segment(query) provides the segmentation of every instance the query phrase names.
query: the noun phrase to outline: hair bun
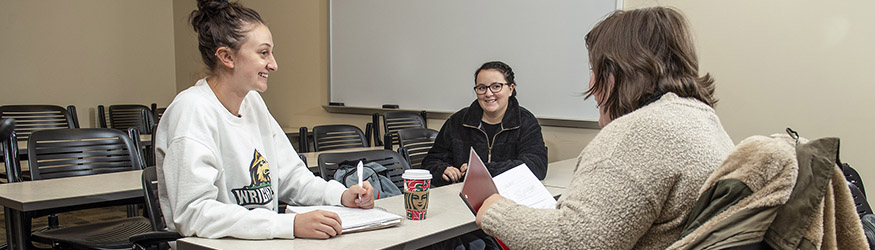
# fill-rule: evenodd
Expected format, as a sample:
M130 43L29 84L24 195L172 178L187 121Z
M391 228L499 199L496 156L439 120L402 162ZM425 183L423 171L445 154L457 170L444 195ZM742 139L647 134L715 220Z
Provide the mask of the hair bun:
M198 9L192 11L189 16L189 20L194 30L198 35L198 47L205 64L212 70L216 68L218 64L216 54L217 49L224 46L233 49L239 49L241 42L246 39L247 25L264 23L259 14L254 10L243 6L237 2L230 2L227 0L197 0L197 5Z
M208 23L213 17L222 16L224 11L232 5L226 0L197 0L197 10L192 11L190 15L190 20L195 31L197 32L202 28L206 28L204 23Z
M230 5L229 4L228 0L197 0L197 6L199 11L207 13L214 13L217 11L222 10L228 7Z

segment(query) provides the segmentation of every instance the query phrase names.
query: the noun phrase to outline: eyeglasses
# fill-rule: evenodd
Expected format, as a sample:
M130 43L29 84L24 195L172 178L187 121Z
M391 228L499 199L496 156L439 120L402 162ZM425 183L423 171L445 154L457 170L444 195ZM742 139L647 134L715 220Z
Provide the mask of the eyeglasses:
M478 94L485 94L487 89L488 89L493 93L497 93L501 91L504 85L508 85L510 83L500 83L496 82L489 85L478 85L474 87L475 92Z

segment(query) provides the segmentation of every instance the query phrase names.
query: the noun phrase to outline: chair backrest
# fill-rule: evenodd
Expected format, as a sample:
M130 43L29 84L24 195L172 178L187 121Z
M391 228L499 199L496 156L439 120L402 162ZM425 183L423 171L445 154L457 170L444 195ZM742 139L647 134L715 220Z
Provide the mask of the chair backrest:
M410 169L409 165L398 152L387 150L372 150L368 151L363 151L336 153L323 153L318 155L318 160L321 176L326 180L332 180L338 167L338 163L349 160L353 160L364 159L364 163L376 162L384 166L388 169L388 176L400 190L403 186L403 180L401 176L406 169Z
M848 164L846 163L842 163L842 171L847 181L855 185L863 195L864 197L865 195L865 189L861 178L858 172Z
M142 158L147 159L145 162L148 164L143 166L153 166L157 165L157 154L155 145L157 136L157 131L158 123L153 124L151 128L152 132L150 136L150 147L142 147L145 151Z
M129 138L131 138L135 147L139 149L138 155L139 153L140 166L144 167L151 166L155 166L154 159L154 155L149 151L153 151L151 147L144 147L140 139L141 137L139 131L135 128L128 128L127 133ZM151 156L153 158L147 158Z
M33 132L48 129L71 128L75 128L75 123L72 115L68 110L63 107L54 105L6 105L0 107L0 118L11 118L15 119L15 130L18 141L26 141Z
M152 113L154 119L153 121L153 125L158 123L166 110L166 108L158 108L157 103L153 103L150 105L150 109Z
M426 124L425 120L421 114L413 112L403 111L393 111L389 112L382 113L383 121L383 130L385 133L385 139L384 143L389 146L385 148L390 149L391 145L398 145L398 136L397 131L409 128L425 128ZM391 142L389 139L391 136Z
M873 212L865 196L857 186L850 182L848 184L854 203L857 212L860 217L866 214L872 214Z
M298 140L299 143L298 148L299 146L298 152L301 153L306 152L310 152L310 147L311 143L310 139L311 137L310 135L307 127L299 127ZM315 146L312 147L315 149Z
M15 120L12 118L0 118L0 142L4 142L8 139L10 139L10 137L13 133L15 128Z
M417 168L421 165L422 161L430 149L433 145L437 135L438 131L426 128L409 128L398 131L399 143L399 151L406 159L412 168Z
M153 114L156 120L155 119L155 124L157 124L163 116L163 115L166 110L166 108L158 108L154 110L153 109Z
M129 128L133 127L139 130L141 134L150 134L152 124L155 123L152 110L148 106L132 104L134 105L113 105L109 106L109 127L125 131Z
M146 212L149 218L153 231L164 231L166 227L165 223L158 199L158 184L157 171L155 166L151 166L144 169L142 173L142 183L145 200Z
M98 105L97 110L98 127L101 128L108 128L108 122L109 124L107 111L104 105Z
M367 140L362 131L358 127L351 125L321 125L313 127L314 151L322 151L326 150L348 148L365 147L369 147Z
M133 140L127 134L115 129L99 128L86 128L84 129L66 129L44 130L34 132L28 140L28 154L29 168L32 180L47 179L115 172L141 169L141 161L138 148Z
M3 153L3 158L6 174L7 183L20 182L21 180L20 158L18 150L18 144L14 130L14 119L0 119L0 149Z
M79 122L77 109L76 109L75 105L68 105L66 108L68 112L71 115L72 119L72 123L71 128L80 128Z

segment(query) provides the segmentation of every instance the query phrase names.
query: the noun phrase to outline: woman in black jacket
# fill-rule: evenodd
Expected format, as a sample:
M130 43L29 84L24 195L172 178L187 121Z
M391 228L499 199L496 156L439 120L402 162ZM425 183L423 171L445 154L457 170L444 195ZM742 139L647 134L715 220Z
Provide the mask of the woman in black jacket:
M532 113L520 106L516 98L514 74L510 66L500 61L484 63L475 73L475 84L474 89L478 99L469 106L457 112L446 121L440 131L433 146L423 161L422 168L429 170L433 174L432 185L439 186L463 180L471 147L477 152L493 176L524 163L540 179L545 178L547 167L547 153L538 121Z

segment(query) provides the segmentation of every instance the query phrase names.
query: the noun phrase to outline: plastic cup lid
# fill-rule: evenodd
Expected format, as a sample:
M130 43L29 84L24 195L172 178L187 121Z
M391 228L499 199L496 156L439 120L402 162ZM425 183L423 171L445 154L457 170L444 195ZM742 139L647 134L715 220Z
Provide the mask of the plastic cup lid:
M421 169L406 169L402 175L403 180L404 179L432 179L432 177L431 173L427 170Z

